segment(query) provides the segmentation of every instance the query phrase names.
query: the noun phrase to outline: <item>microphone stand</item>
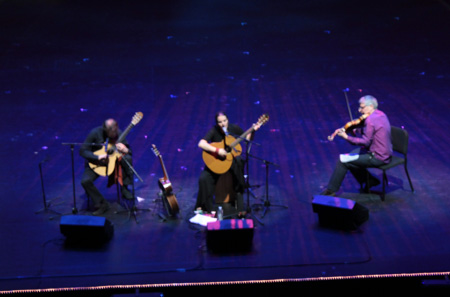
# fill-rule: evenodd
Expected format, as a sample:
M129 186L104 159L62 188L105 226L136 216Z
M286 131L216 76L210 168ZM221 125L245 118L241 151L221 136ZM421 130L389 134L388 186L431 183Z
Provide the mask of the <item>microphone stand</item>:
M73 196L73 204L72 213L74 214L78 214L78 210L76 204L76 200L75 181L74 162L74 149L75 145L84 145L97 146L102 144L98 144L92 143L93 144L77 143L62 143L62 145L69 145L71 150L71 158L72 176Z
M245 188L247 192L247 209L246 211L262 225L264 225L259 218L258 218L252 213L252 209L250 205L250 193L255 199L256 197L254 193L253 193L251 188L254 187L260 187L260 185L252 186L250 186L249 181L249 160L251 145L255 142L245 139L247 148L246 149L246 155L245 162L246 174L247 172L245 179Z
M248 195L249 194L250 194L255 198L257 198L257 196L253 193L252 188L258 188L262 185L250 185L249 182L249 155L251 148L252 143L254 143L254 142L251 141L247 141L246 157L245 161L246 165L246 187L249 191ZM255 143L256 144L258 145L260 144ZM248 199L247 200L248 202Z
M69 145L71 150L71 159L72 177L73 197L73 203L72 214L78 214L78 209L76 203L76 191L75 180L74 161L74 147L77 146L85 145L88 146L102 146L102 144L94 143L62 143L62 145Z
M288 208L288 206L282 205L272 205L269 199L269 186L268 188L269 182L269 165L279 166L279 165L272 162L270 162L261 158L260 158L250 155L250 156L261 161L265 164L266 171L266 175L265 194L265 200L263 204L256 204L254 205L264 206L264 209L262 217L264 217L268 210L269 210L270 206L275 206L279 207Z
M60 213L54 210L50 209L51 205L51 202L48 202L47 204L46 197L44 186L44 182L42 169L42 165L45 161L46 163L47 158L39 162L39 167L41 183L42 192L43 196L43 200L44 208L35 212L36 214L41 213L50 213L58 215L62 215L62 213ZM53 217L49 218L52 219L53 219ZM59 198L58 196L57 200Z
M252 144L261 145L253 141L240 136L235 136L231 134L229 135L231 135L237 139L240 139L246 142L246 144L245 161L244 159L247 176L245 179L245 188L247 192L247 208L246 210L248 214L249 214L255 219L262 225L264 225L259 218L256 217L252 212L252 210L250 206L250 196L249 198L250 193L256 198L255 194L251 191L251 187L249 184L249 166L248 168L249 160L249 156L253 156L249 154L251 147ZM254 186L254 187L258 187L261 185L256 185L258 186Z

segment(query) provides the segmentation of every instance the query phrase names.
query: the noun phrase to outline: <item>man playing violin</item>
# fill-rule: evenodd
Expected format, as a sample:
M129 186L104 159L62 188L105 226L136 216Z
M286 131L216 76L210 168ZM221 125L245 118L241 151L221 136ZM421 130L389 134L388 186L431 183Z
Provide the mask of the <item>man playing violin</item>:
M368 172L367 168L375 168L381 166L390 162L393 152L391 138L391 127L388 118L384 112L378 110L378 103L376 98L370 95L366 95L359 99L359 111L365 119L362 123L362 128L355 128L351 130L353 135L349 135L344 128L336 129L335 134L345 139L353 145L359 146L359 148L353 151L350 155L355 157L346 159L341 157L337 163L326 189L322 193L322 195L334 196L339 189L348 170L352 173L361 186L365 184L365 190L380 184L379 180ZM366 178L369 173L369 179Z
M119 136L120 132L116 119L108 119L104 121L103 125L92 129L80 149L80 155L86 160L85 165L85 169L82 176L81 183L87 195L93 201L95 210L92 214L96 215L100 215L106 212L110 208L109 204L94 184L94 182L99 176L89 165L89 163L104 165L108 163L108 152L100 154L93 154L97 151L106 143L114 144L117 151L121 153L123 158L131 164L132 160L132 153L129 145L125 138L121 143L115 143ZM123 185L121 188L123 198L131 200L135 198L127 187L132 184L133 173L125 160L120 161ZM109 177L108 187L110 186L115 182L110 179L114 177L114 174Z

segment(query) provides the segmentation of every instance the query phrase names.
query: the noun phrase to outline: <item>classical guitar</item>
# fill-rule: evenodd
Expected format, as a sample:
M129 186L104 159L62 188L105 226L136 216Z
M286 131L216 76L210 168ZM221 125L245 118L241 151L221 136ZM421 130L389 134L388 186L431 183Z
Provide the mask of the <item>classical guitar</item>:
M175 195L173 191L172 185L170 181L164 164L162 156L154 144L152 146L152 150L159 159L161 164L164 176L158 180L158 184L163 193L163 202L166 209L169 215L173 216L179 212L179 208L177 200Z
M264 124L269 120L269 116L267 114L263 114L258 120L259 121L247 130L237 139L230 135L226 135L224 141L209 143L213 146L220 149L221 148L226 149L229 153L223 158L220 157L205 151L202 152L202 157L205 164L210 170L217 174L222 174L228 171L232 165L233 159L241 154L242 150L240 143L247 135L251 133L255 130L255 126L259 125L260 126Z
M104 165L103 163L99 164L89 163L90 168L94 171L101 176L107 176L111 175L114 171L117 160L122 156L120 152L116 149L115 144L107 143L100 149L94 152L95 155L101 155L107 153L108 157ZM143 116L143 112L136 112L127 128L123 132L118 138L115 143L119 143L123 141L130 131L135 125L139 123Z

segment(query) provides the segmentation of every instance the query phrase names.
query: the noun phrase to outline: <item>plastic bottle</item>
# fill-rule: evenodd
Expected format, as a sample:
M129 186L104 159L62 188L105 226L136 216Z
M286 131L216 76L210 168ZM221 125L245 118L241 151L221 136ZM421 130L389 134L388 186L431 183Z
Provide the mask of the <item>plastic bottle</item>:
M219 206L218 209L217 213L217 217L219 221L223 220L223 210L222 206Z

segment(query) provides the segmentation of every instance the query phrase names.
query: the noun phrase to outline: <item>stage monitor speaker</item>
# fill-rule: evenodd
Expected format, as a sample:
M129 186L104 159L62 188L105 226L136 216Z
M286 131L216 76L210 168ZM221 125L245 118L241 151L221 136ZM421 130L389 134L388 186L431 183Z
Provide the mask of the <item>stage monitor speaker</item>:
M85 243L98 243L107 241L111 239L113 235L114 231L114 226L110 221L103 217L80 215L67 215L61 217L60 222L60 230L63 235L69 240L74 241L81 241Z
M226 220L211 222L207 224L207 229L206 240L208 249L214 252L224 253L231 252L246 252L251 250L254 233L254 227L253 220L249 219L228 219Z
M313 197L312 205L314 213L318 213L319 223L321 226L339 229L350 230L355 230L363 223L369 219L369 210L365 207L352 200L337 197L318 195Z

